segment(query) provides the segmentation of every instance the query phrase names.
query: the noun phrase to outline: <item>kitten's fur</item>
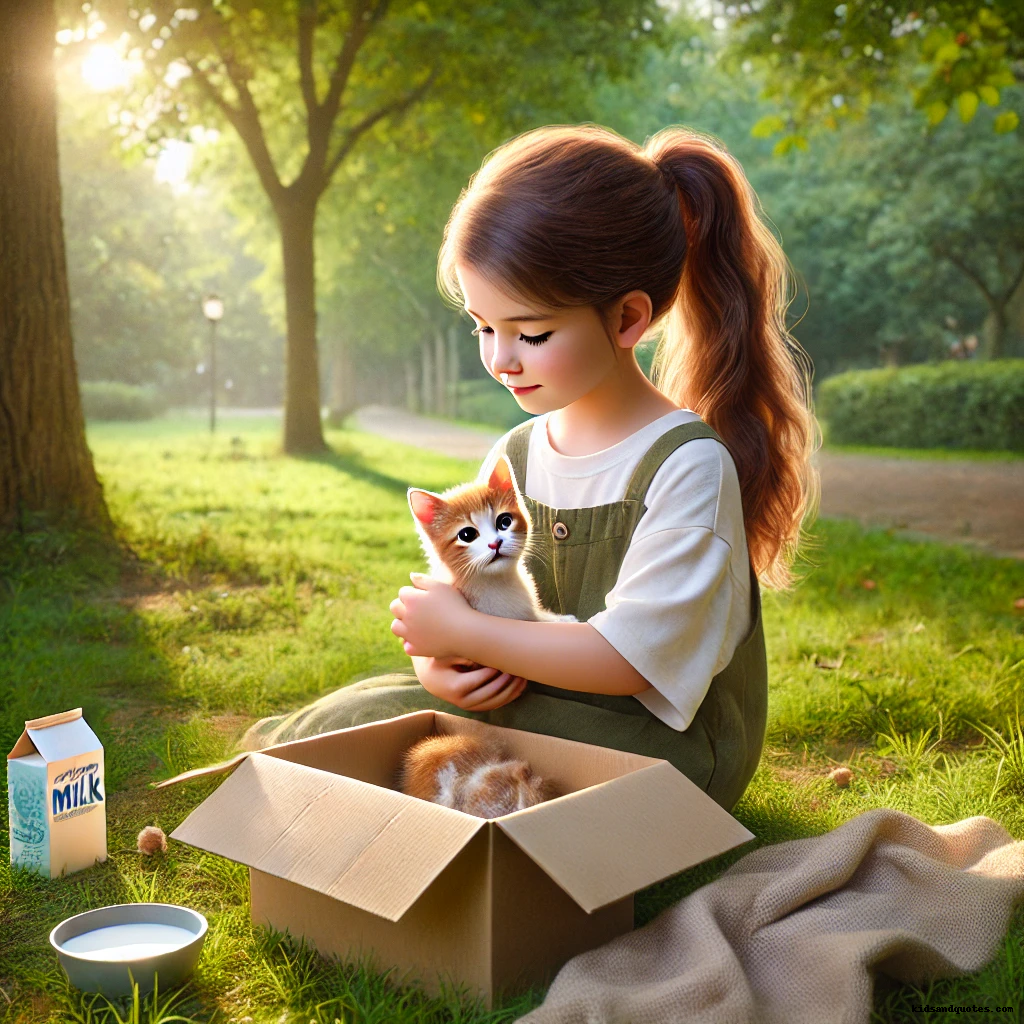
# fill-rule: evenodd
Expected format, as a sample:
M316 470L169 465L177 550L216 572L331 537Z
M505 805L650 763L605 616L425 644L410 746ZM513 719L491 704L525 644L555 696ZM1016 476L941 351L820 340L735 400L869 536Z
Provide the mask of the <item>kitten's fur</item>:
M494 818L535 805L557 795L551 784L534 774L526 761L512 757L501 747L469 736L441 735L428 737L415 744L406 752L400 774L400 788L403 793L484 818Z
M415 525L429 563L431 576L456 587L475 610L496 616L534 621L578 622L574 616L553 614L541 606L534 581L522 560L531 527L528 511L522 501L506 456L501 455L486 484L473 482L457 486L439 494L416 488L409 488L408 498ZM468 529L467 539L460 538L459 534Z

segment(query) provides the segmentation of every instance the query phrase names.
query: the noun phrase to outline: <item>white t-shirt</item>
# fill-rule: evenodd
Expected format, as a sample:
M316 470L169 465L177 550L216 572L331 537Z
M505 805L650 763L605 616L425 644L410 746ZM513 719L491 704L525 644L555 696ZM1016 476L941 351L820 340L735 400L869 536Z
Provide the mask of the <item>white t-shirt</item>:
M667 457L651 482L644 502L647 508L633 534L605 609L587 620L653 687L635 697L672 729L686 731L706 694L713 676L726 667L751 626L748 554L737 471L727 448L712 438L697 438L681 446ZM582 456L566 456L552 449L547 430L548 413L535 417L530 437L525 493L539 503L558 508L585 508L623 500L631 475L648 449L663 433L681 424L701 421L695 412L683 408L664 415L608 449ZM483 462L478 479L487 480L507 433L496 443Z

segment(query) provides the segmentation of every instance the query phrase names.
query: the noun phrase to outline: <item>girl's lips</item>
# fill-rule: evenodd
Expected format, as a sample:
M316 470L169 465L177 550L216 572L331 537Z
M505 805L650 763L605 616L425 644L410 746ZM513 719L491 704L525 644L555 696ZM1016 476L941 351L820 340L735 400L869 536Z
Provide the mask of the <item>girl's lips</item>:
M540 385L535 385L527 387L516 387L510 385L510 388L516 396L530 393L540 387Z

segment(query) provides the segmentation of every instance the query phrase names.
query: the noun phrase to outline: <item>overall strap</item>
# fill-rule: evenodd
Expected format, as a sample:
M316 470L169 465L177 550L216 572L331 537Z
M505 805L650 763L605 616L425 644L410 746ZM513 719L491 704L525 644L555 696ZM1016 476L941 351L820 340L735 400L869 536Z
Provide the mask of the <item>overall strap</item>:
M690 422L670 429L656 440L641 459L632 476L626 490L625 499L643 503L650 484L663 463L677 448L691 440L699 438L711 438L724 444L720 436L704 422Z
M505 452L511 465L516 482L520 492L525 495L525 489L529 444L534 421L532 418L516 426L506 437Z

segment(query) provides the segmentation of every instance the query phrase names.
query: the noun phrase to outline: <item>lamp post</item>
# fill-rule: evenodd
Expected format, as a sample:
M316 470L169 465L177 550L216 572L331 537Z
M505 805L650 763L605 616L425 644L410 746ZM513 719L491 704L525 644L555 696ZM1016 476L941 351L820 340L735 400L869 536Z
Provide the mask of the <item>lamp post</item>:
M224 304L222 299L215 294L209 294L202 301L202 312L210 324L210 430L211 434L215 431L216 421L216 351L215 344L217 323L224 315Z

